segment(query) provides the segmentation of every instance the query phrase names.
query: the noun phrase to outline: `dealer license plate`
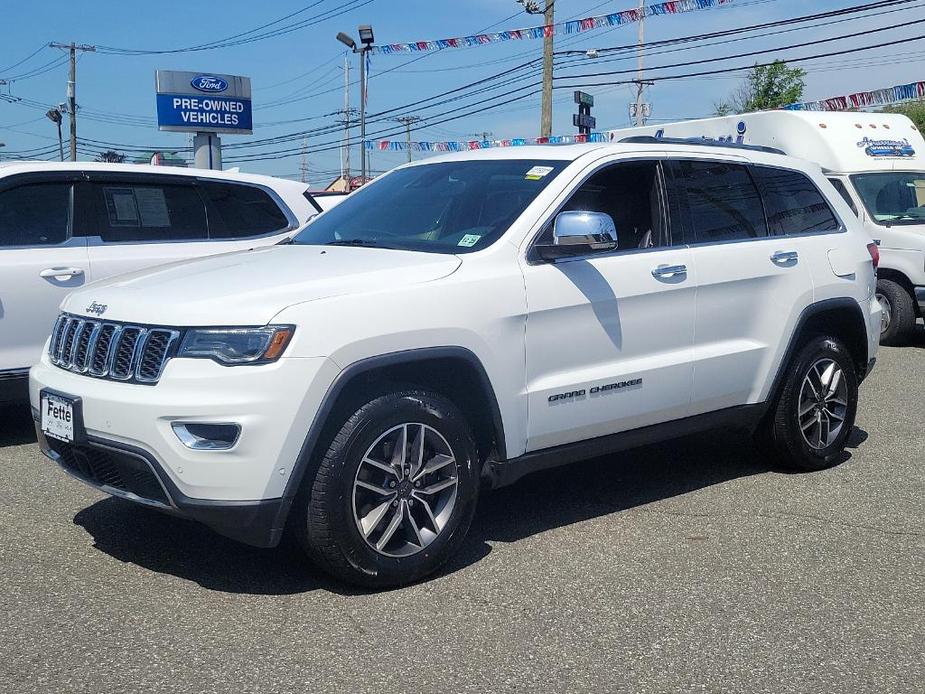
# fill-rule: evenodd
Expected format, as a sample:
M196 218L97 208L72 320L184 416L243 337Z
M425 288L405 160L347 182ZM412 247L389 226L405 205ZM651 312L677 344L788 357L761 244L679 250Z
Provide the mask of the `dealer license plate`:
M62 396L47 393L43 393L41 397L41 429L45 435L64 442L73 442L75 437L75 404L73 400Z

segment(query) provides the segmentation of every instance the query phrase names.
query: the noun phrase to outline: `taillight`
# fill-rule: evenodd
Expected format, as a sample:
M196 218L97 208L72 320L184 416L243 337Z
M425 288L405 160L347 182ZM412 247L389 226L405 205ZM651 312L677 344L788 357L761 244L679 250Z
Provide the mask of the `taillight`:
M871 259L874 270L877 270L879 265L880 259L880 253L878 245L873 242L868 244L867 245L867 249L871 257Z

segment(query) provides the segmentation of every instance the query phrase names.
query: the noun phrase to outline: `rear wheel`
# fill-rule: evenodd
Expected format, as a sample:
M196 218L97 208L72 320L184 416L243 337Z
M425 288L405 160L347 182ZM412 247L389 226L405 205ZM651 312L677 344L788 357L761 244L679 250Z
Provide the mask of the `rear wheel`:
M881 344L896 346L904 344L913 331L916 319L915 310L912 297L903 286L891 280L881 279L877 281L876 295L881 307L881 331L880 340Z
M759 439L774 462L784 467L801 470L819 470L830 466L839 461L844 449L845 442L854 424L858 397L858 380L853 361L845 345L836 337L820 336L814 338L799 351L787 375L781 393L759 433Z
M388 587L413 582L435 571L458 549L468 529L476 505L478 490L478 461L474 441L464 417L452 403L438 394L410 389L378 397L363 405L345 422L331 442L315 474L300 495L297 533L305 549L322 567L345 581L371 587Z

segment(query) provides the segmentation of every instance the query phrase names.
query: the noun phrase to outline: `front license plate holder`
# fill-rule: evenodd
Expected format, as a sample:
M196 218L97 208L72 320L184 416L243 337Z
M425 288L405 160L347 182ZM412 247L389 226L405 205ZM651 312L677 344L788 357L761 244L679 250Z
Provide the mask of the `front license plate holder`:
M81 398L72 396L50 389L42 389L40 393L40 427L43 434L49 438L66 443L80 444L86 439L83 419Z

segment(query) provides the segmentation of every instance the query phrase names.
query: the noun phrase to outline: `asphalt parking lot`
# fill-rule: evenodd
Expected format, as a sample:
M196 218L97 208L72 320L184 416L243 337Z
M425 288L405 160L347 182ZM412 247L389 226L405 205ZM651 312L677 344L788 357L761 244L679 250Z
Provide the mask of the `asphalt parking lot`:
M787 474L768 468L748 439L736 434L703 435L543 473L484 497L464 552L440 576L418 585L381 594L358 592L332 582L286 550L257 550L233 543L201 527L101 495L71 479L40 455L27 413L0 410L0 692L308 692L599 691L612 692L925 692L925 334L920 327L916 346L883 350L873 376L864 384L849 459L833 469L813 474Z

